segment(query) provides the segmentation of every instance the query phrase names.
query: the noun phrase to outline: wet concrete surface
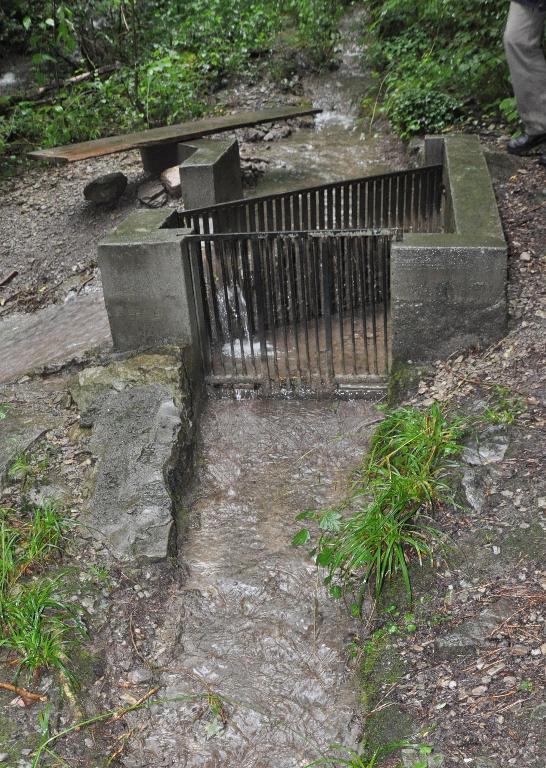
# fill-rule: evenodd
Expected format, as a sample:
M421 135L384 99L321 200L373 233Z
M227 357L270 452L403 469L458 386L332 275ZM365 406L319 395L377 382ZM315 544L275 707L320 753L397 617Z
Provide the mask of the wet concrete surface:
M53 305L34 313L20 313L11 315L0 321L0 382L13 381L30 371L38 369L48 364L65 362L93 348L111 346L110 330L102 293L90 293L75 298L62 304Z
M328 597L314 566L304 548L292 548L290 539L302 524L294 521L295 515L308 508L324 508L342 500L352 470L360 463L377 411L367 402L267 401L211 401L207 404L203 417L201 459L195 499L190 506L190 529L180 548L180 557L189 575L176 595L170 595L168 615L156 634L157 661L163 665L162 694L165 698L210 692L225 697L226 725L216 736L209 736L212 718L203 701L167 703L152 709L140 737L135 739L123 761L126 766L185 766L189 768L294 768L307 765L334 741L354 746L359 734L357 686L346 648L357 627L344 605Z

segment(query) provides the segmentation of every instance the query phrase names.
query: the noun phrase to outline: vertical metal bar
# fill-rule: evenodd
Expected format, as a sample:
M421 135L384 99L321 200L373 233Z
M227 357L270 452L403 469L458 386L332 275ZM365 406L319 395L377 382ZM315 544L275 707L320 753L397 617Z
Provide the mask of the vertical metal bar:
M236 326L239 336L239 344L241 356L241 363L243 374L248 376L244 346L244 334L241 335L241 329L243 328L240 304L239 299L239 294L237 260L236 248L237 246L237 240L227 240L223 241L223 245L226 249L228 254L228 269L231 262L232 283L233 289L233 302L235 314Z
M344 255L344 238L338 236L332 239L331 243L333 262L333 269L337 278L334 282L334 287L337 283L337 308L339 329L340 349L341 366L343 374L346 374L345 355L344 322ZM337 362L334 357L334 365Z
M412 209L412 187L413 181L412 172L405 173L405 190L404 197L405 195L404 216L404 229L407 231L411 231L412 225L412 217L411 213Z
M310 229L314 230L318 228L317 211L317 190L310 191L309 200L310 206L309 223Z
M332 348L332 320L331 313L332 291L332 256L329 237L325 237L321 242L321 257L323 292L323 310L325 341L326 367L326 377L329 384L333 383L334 377L334 372Z
M310 355L309 341L308 322L310 307L310 299L308 289L308 281L309 271L308 266L309 244L309 237L306 233L298 242L297 254L299 263L300 294L300 320L303 324L306 359L309 383L312 384L312 371Z
M365 357L366 372L370 374L369 356L367 327L367 308L366 281L365 277L367 270L367 262L369 258L369 253L368 244L372 238L359 235L357 239L358 273L358 278L360 286L361 305L362 313L362 324L363 342Z
M286 238L288 267L290 290L290 299L288 309L292 308L292 315L294 342L296 357L296 366L300 387L303 383L301 368L299 342L298 336L297 297L297 292L295 275L294 270L294 261L296 257L294 250L294 244L295 238L290 237Z
M260 251L260 246L264 241L254 238L251 240L254 288L256 299L256 322L260 346L261 373L263 381L264 390L269 391L271 384L271 379L267 349L267 344L265 328L264 316L267 312L266 286L264 285L266 270L262 269L264 259Z
M311 282L310 286L312 295L312 309L313 313L317 362L317 370L319 378L322 382L322 370L321 355L320 332L321 313L320 288L320 238L310 236L309 240L310 252Z
M318 220L319 224L318 228L321 230L325 230L325 210L326 202L325 195L325 191L323 188L318 190Z
M376 269L377 253L378 237L374 235L371 239L372 248L371 251L371 257L369 261L370 272L369 291L371 311L372 327L373 339L374 361L375 365L374 372L378 373L377 329L376 314L376 294L377 286Z
M343 199L343 222L342 226L345 228L351 228L350 207L350 193L351 185L345 182L342 187Z
M349 235L345 239L347 259L347 281L350 319L351 339L353 362L353 375L357 374L356 340L355 337L355 312L354 289L354 283L353 279L354 271L354 257L355 241L353 237Z
M390 237L384 235L381 238L381 254L382 264L383 286L383 329L384 373L388 373L389 367L389 331L388 326L389 294L389 283L390 273L389 264L390 242Z
M217 239L215 242L216 257L220 262L222 281L228 329L229 342L231 354L231 373L237 373L237 369L233 339L233 332L232 328L228 286L228 273L226 269L226 258L223 240ZM223 354L224 344L221 350L223 360Z
M283 227L282 222L282 203L280 197L275 197L275 231L282 232Z
M286 231L293 229L293 226L291 214L290 198L288 194L284 194L282 198L284 222L283 223L283 230Z
M359 225L358 212L358 200L357 196L358 192L359 184L353 182L351 185L351 212L350 227L355 228Z
M250 357L255 376L257 373L257 369L255 355L253 338L254 328L254 302L253 297L252 282L250 274L249 251L255 238L247 237L235 240L240 257L242 281L242 295L246 311L247 327L250 351Z
M274 253L272 247L273 237L267 237L262 241L265 255L266 279L266 298L268 302L269 310L269 320L272 338L273 350L273 358L276 380L280 384L280 375L278 361L278 347L276 327L275 294L275 287L276 285L274 263Z
M286 370L287 384L291 386L291 372L289 358L288 333L288 311L286 289L285 262L286 253L285 252L285 240L277 237L277 245L278 249L277 258L277 262L279 270L280 284L280 290L282 323L284 346L284 353Z
M341 211L341 185L336 185L332 190L334 195L335 205L335 220L332 226L340 230L342 228Z
M309 228L309 209L308 211L310 192L303 192L301 195L301 216L300 220L301 224L301 229L307 231Z
M328 186L326 190L326 227L331 230L334 226L333 219L334 219L333 196L333 192L332 187Z
M295 193L290 196L292 201L293 217L293 230L300 230L301 227L300 222L301 221L300 214L300 197L299 193Z
M215 373L213 355L213 340L211 330L211 320L210 316L211 310L208 300L203 265L202 242L199 238L188 240L187 252L183 253L183 258L187 255L190 264L193 292L196 308L196 313L199 330L201 352L204 374Z

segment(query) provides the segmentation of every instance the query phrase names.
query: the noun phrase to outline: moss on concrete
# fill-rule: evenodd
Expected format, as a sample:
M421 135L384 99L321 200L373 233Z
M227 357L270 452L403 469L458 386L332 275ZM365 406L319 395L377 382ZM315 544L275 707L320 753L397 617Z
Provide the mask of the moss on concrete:
M375 631L365 646L360 670L361 698L364 714L363 740L370 755L379 748L401 740L411 735L413 724L410 716L398 706L389 706L374 713L374 709L379 705L387 687L396 683L405 673L405 668L390 636L384 627Z

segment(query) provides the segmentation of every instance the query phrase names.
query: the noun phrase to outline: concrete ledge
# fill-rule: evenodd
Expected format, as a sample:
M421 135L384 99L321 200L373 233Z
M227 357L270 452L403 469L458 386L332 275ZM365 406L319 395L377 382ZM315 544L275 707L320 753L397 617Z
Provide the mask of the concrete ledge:
M182 243L191 230L165 227L173 222L172 212L143 211L132 215L98 245L98 259L102 278L104 297L115 350L121 351L151 348L170 343L182 345L194 344L197 330L189 261L182 256Z
M491 344L505 333L507 320L506 291L507 249L487 165L477 137L459 135L446 137L427 137L425 144L425 162L443 160L446 197L444 212L445 233L405 235L402 242L393 242L391 258L391 280L393 344L393 359L395 363L432 361L472 346L482 347Z

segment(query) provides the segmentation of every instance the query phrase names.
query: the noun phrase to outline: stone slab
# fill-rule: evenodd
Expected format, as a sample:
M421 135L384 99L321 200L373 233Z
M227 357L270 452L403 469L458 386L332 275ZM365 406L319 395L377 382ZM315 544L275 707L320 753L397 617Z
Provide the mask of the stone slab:
M120 391L108 391L98 398L86 418L94 423L90 446L97 459L93 493L82 520L92 536L104 543L112 555L121 560L158 560L167 557L173 519L173 502L167 484L169 465L175 460L174 451L182 421L169 387L158 384L151 384Z

